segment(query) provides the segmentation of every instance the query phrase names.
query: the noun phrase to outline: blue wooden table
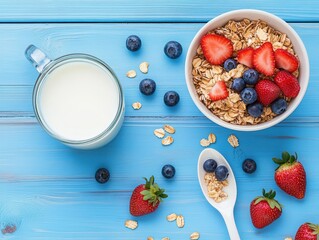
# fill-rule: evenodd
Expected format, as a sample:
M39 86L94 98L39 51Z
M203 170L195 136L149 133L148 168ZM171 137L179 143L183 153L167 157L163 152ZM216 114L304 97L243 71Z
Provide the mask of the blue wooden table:
M0 234L0 239L46 240L79 239L99 240L108 239L145 239L149 236L159 239L168 236L171 240L188 239L191 232L199 231L202 239L229 239L225 225L219 213L208 204L202 194L198 183L196 166L199 153L203 150L198 141L212 132L217 135L217 142L212 146L221 152L229 161L237 179L238 193L235 215L241 239L248 240L267 239L278 240L294 235L299 225L307 221L319 223L319 177L317 163L319 144L319 110L318 106L319 72L318 62L319 24L319 4L317 0L229 1L155 0L151 1L135 0L44 0L1 0L0 5L0 42L1 48L0 71L0 228L15 225L18 229L12 234ZM184 65L187 49L195 33L210 19L224 12L241 8L255 8L273 13L290 23L303 40L308 52L311 66L310 83L304 99L298 108L288 119L276 126L266 130L255 132L236 132L220 127L206 119L197 109L188 94L184 78ZM123 127L115 140L101 149L89 151L74 150L65 146L48 136L36 121L32 107L32 92L37 73L24 57L24 50L31 42L48 53L52 59L68 53L81 52L95 55L109 64L117 74L124 89L127 108ZM280 155L283 150L297 152L306 169L308 181L306 199L297 200L283 193L276 185L273 179L275 165L270 158ZM130 216L128 205L132 189L143 181L141 177L153 175L170 196L154 214L137 218ZM284 206L282 217L274 224L262 230L256 230L250 222L249 205L252 199L261 193L262 188L277 190L278 199ZM164 125L169 124L175 127L174 144L164 148L153 134L153 130ZM180 41L184 49L182 56L176 60L168 59L163 52L163 47L168 40ZM158 87L156 93L150 97L142 96L138 89L139 81L146 77L154 79ZM132 34L140 35L143 43L142 49L136 53L129 52L125 47L126 37ZM178 106L171 108L165 106L162 99L167 90L176 90L182 96ZM110 181L103 185L97 183L94 178L95 171L100 167L107 167L111 173ZM242 161L249 157L255 159L259 169L252 175L245 174L241 168ZM180 229L166 220L166 216L173 212L181 214L185 217L185 227ZM174 164L177 172L174 179L166 180L161 175L161 167L167 163ZM241 145L235 149L228 144L227 137L235 133ZM133 231L123 226L126 219L138 220L139 227ZM144 61L150 62L149 74L144 75L139 72L138 65ZM135 69L139 74L134 80L124 76L129 69ZM131 103L139 101L144 105L138 111L131 109Z

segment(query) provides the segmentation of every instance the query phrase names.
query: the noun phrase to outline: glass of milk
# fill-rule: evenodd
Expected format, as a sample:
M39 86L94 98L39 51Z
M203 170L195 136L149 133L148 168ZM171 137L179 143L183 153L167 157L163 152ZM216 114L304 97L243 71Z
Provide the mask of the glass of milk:
M45 53L33 45L30 45L25 52L26 58L30 61L40 74L35 84L33 92L33 105L35 114L39 122L46 131L52 136L63 143L71 147L82 149L92 149L100 147L108 143L116 136L120 129L124 118L124 98L121 86L115 74L109 66L98 58L85 54L74 54L66 55L54 60L49 59Z

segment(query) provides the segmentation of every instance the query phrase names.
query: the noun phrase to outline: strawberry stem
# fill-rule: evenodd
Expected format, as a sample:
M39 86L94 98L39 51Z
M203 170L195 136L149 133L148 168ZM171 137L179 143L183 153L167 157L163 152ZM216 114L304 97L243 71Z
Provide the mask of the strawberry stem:
M319 233L319 225L314 224L310 223L307 223L307 225L311 228L309 229L313 230L312 234L315 235L317 235L317 239L318 239Z
M276 191L271 190L268 192L265 191L265 189L262 190L263 196L257 197L254 202L255 205L262 201L267 201L270 207L273 209L276 207L277 208L281 211L282 211L282 206L278 201L274 199L276 195Z
M151 176L149 180L146 178L144 178L146 182L144 186L144 190L140 192L143 196L143 200L147 201L154 206L163 201L163 198L167 198L169 196L163 192L165 192L165 189L161 189L155 181L154 176Z
M286 151L282 153L282 159L278 158L272 158L272 159L276 164L281 165L286 164L284 163L289 163L291 164L298 160L298 157L296 152L295 155L291 155L287 152Z

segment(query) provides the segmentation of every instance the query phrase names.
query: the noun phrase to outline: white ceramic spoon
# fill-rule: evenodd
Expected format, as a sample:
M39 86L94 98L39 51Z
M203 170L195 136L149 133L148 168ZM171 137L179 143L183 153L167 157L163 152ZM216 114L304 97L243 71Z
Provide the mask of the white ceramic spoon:
M237 196L237 192L236 181L232 170L226 159L219 152L214 149L210 148L205 148L201 153L198 160L198 179L203 193L208 202L216 209L218 210L223 217L227 227L229 235L231 240L240 240L240 238L236 225L234 218L234 208ZM208 196L207 187L204 180L205 172L203 168L203 163L208 159L214 159L218 165L223 165L227 167L229 171L229 175L227 179L230 184L224 188L225 192L228 194L228 198L220 203L216 203L213 199Z

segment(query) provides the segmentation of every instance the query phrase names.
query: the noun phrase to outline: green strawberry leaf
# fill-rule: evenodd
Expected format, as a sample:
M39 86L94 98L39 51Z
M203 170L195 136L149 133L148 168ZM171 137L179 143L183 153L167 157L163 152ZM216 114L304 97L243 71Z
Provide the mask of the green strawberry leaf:
M285 151L285 152L282 153L282 159L285 163L286 162L290 159L290 154L289 153Z

